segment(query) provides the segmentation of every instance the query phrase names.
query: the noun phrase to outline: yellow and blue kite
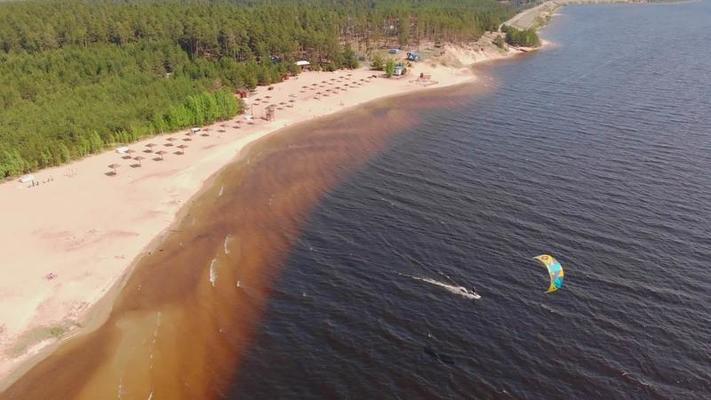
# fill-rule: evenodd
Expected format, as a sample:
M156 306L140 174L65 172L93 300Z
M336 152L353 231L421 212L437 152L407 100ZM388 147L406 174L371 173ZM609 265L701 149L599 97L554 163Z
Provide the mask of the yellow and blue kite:
M562 267L560 263L553 257L545 254L534 257L534 259L538 261L544 265L547 269L550 277L550 285L546 293L551 293L556 291L563 286L564 276L564 272Z

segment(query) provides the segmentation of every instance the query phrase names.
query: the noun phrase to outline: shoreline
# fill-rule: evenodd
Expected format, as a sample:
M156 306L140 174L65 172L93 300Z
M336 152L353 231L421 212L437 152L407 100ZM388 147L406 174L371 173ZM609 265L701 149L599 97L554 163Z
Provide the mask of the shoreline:
M544 27L561 7L572 5L607 5L620 4L671 5L695 1L697 0L548 0L531 8L525 10L516 15L504 23L518 29L538 29Z
M62 342L58 349L42 359L4 393L9 398L45 399L54 398L103 398L118 387L127 388L137 398L212 398L221 393L220 382L234 374L237 362L248 347L252 333L257 328L272 285L310 210L328 190L354 171L387 144L388 138L416 123L418 111L443 106L457 98L468 98L472 93L488 90L486 86L463 84L430 91L426 96L401 95L388 97L305 124L251 143L244 157L222 169L188 208L188 213L175 222L179 227L161 240L160 251L143 257L111 304L108 319L95 330ZM189 380L179 372L181 364L194 366ZM48 388L36 383L52 381ZM176 345L186 351L173 352ZM186 243L200 243L196 246L182 246ZM200 368L208 362L209 369Z
M375 79L371 88L356 88L364 93L348 98L345 92L335 95L328 105L320 107L312 98L303 101L309 109L300 113L294 112L269 123L260 121L251 126L242 116L206 127L211 131L225 131L217 138L193 139L211 143L198 150L187 149L191 159L169 155L173 162L144 161L145 167L119 170L116 176L110 177L97 168L119 159L118 155L109 151L64 165L34 173L41 180L52 176L51 181L37 188L27 188L16 182L0 183L0 198L9 200L2 219L11 221L0 232L0 238L17 250L4 256L3 265L10 270L17 270L26 262L36 267L0 285L0 297L4 300L0 310L0 353L0 393L6 389L26 372L68 340L92 332L106 320L117 296L131 276L139 260L154 251L181 220L190 204L205 191L225 167L239 161L253 145L290 127L349 110L377 100L473 82L477 80L470 68L473 64L516 56L525 52L515 50L501 51L489 47L483 51L449 47L446 56L454 54L455 66L444 66L425 61L417 64L410 75L400 80ZM303 83L353 74L358 80L373 75L372 71L360 69L329 72L307 72L294 79L274 85L273 91L262 86L248 102L248 111L255 99L273 94L286 100L293 97ZM93 206L92 201L100 204L94 211L124 208L111 216L129 221L121 223L110 217L98 230L95 222L75 209ZM69 206L59 214L51 211L29 224L23 215L31 215L33 207L52 208L52 199L65 199ZM430 75L439 83L429 86L422 86L410 80L421 72ZM148 143L178 136L178 132L142 140L127 147L138 149ZM74 266L96 261L105 276L91 276L97 266L77 272ZM245 122L241 132L225 126L238 120ZM48 222L62 227L49 232L43 231ZM126 226L137 220L144 226L128 230ZM122 252L112 258L99 256L113 250ZM13 292L13 287L25 287L25 296ZM78 237L88 226L93 237ZM85 224L69 228L74 221L83 217ZM36 199L41 191L50 192L43 201ZM14 316L16 326L8 328L6 324ZM36 288L44 297L36 298L32 285ZM50 247L43 252L33 252L33 248ZM67 265L52 265L55 260L63 260ZM156 201L161 202L162 207L147 207ZM89 193L76 199L76 191ZM27 261L28 254L34 254L35 260ZM259 104L251 108L258 114ZM18 234L18 225L26 230ZM78 176L84 181L75 184ZM61 329L56 336L52 329ZM46 266L38 271L38 265Z
M426 88L421 88L399 93L395 93L350 106L332 113L316 116L311 119L272 130L244 144L237 155L204 180L196 192L177 210L171 223L150 240L127 266L122 273L98 299L97 301L87 308L86 314L82 316L81 325L64 336L46 345L25 359L20 361L18 367L5 376L0 376L0 399L4 391L31 369L58 348L69 341L92 333L102 326L109 318L115 301L131 278L135 269L144 257L153 253L164 241L167 235L175 231L174 228L182 223L194 202L210 189L214 189L213 185L225 169L239 162L249 155L251 148L274 136L279 135L282 131L302 128L306 125L316 123L323 119L332 118L350 111L364 108L377 103L412 95L422 92L433 92L446 89L454 89L470 84L476 84L477 77L472 74L472 79L452 84ZM503 61L510 57L488 60L481 63L491 63ZM511 56L524 56L525 52L512 54Z
M33 206L51 207L54 198L71 200L72 190L87 190L76 184L63 192L54 188L82 177L90 187L89 193L59 212L60 216L51 221L64 229L47 232L41 231L48 220L36 217L23 236L14 231L20 218L0 229L0 240L16 245L32 236L28 248L13 246L15 252L0 258L0 264L12 272L18 271L27 263L35 267L0 285L0 395L29 370L69 340L92 333L108 319L116 299L132 276L138 263L146 256L156 252L167 236L182 222L194 200L204 194L227 167L240 161L253 147L289 128L306 126L309 122L336 116L377 101L476 82L477 77L470 68L477 64L512 58L530 50L498 50L492 46L484 47L474 46L447 46L445 54L433 62L427 59L417 64L409 76L399 80L374 79L369 87L353 89L353 95L342 92L319 100L300 95L299 88L339 77L339 81L362 79L377 72L364 69L329 72L307 72L269 88L261 86L247 103L247 110L257 116L264 113L264 104L254 104L254 98L274 97L274 105L280 98L285 103L298 98L300 110L277 112L277 119L270 122L257 121L253 126L242 116L208 126L210 137L195 137L183 158L169 154L164 162L144 161L145 167L129 169L126 165L114 177L104 176L106 161L118 161L118 155L109 151L64 165L34 173L41 178L53 177L51 181L37 188L25 188L16 182L0 182L0 199L10 199L0 214L0 219L31 215ZM535 22L542 15L547 21L561 5L596 3L637 3L628 1L563 1L547 2L516 15L536 12ZM84 228L97 224L93 218L84 215L93 201L102 205L92 211L111 209L111 216L99 230L107 234L81 237ZM44 328L45 338L27 345L19 356L6 358L30 333ZM146 139L130 144L129 148L140 148L146 144L184 136L185 130ZM65 265L44 268L55 278L42 280L44 270L37 271L37 265L45 265L59 259L66 260L67 252L74 256ZM437 84L425 87L411 80L421 72L432 75ZM20 313L15 331L5 328L6 316ZM23 287L31 296L8 301L15 294L12 287ZM44 200L24 201L32 191L49 193ZM25 285L31 281L45 297L37 300ZM120 256L106 257L103 252L127 248ZM33 263L26 259L36 248L50 247L36 255ZM84 225L68 229L64 225L83 218ZM77 272L75 266L87 262L98 264ZM58 326L65 330L55 337L50 331ZM103 268L104 275L91 276L92 271ZM208 142L197 150L192 148L196 142ZM229 128L237 121L241 122L241 128ZM30 308L30 319L21 314ZM56 236L67 232L71 234L69 238ZM482 37L490 43L492 33ZM541 6L555 4L553 9ZM541 49L549 46L544 40ZM19 304L19 311L12 310ZM49 292L45 286L53 286Z

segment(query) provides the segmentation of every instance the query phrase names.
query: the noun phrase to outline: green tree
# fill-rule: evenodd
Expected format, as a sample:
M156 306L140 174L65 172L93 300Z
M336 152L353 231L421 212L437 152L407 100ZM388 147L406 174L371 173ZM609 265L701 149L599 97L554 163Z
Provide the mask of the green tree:
M342 60L342 67L353 69L358 68L359 64L357 56L355 52L349 44L343 49Z
M388 78L392 77L395 72L395 70L396 64L394 60L390 59L386 62L384 69L385 73Z
M504 25L501 30L506 33L506 42L513 46L536 47L541 45L540 39L537 34L535 28L531 28L524 30L519 30L513 27Z
M371 60L370 69L373 70L379 71L384 69L385 64L384 63L383 57L379 54L376 53L372 58Z

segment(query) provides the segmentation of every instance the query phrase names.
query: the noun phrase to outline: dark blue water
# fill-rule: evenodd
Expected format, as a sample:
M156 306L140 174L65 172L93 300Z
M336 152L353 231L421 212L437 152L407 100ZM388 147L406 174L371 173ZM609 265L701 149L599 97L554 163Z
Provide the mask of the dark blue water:
M543 34L556 45L537 54L482 70L497 86L491 93L464 99L458 107L428 112L418 126L396 137L386 152L376 155L368 166L329 193L314 212L284 268L255 343L236 376L231 398L250 399L425 399L711 399L711 61L711 3L701 2L670 6L567 6ZM544 294L548 276L530 257L543 253L555 255L566 269L566 287L554 294ZM411 276L474 289L483 297L474 302Z

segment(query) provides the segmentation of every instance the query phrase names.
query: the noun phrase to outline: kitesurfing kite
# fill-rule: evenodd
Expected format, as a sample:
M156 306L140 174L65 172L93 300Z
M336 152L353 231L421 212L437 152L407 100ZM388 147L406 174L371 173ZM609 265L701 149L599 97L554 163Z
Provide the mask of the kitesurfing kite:
M534 259L538 261L544 265L547 269L550 277L550 285L546 293L551 293L556 291L562 287L564 278L564 272L562 267L560 263L553 257L545 254L534 257Z

